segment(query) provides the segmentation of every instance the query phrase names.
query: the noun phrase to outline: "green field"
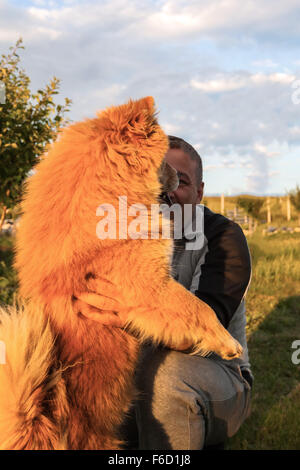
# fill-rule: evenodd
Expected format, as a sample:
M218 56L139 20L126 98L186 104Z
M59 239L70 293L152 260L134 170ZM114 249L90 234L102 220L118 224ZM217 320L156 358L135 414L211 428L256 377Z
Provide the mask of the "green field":
M268 198L264 196L243 196L247 198L264 200L259 216L259 223L267 223L267 209L269 205L271 220L270 224L273 225L281 226L290 225L288 226L300 225L299 214L295 209L291 203L290 206L290 217L288 220L287 200L287 196L270 197ZM221 198L216 196L214 197L204 196L203 204L209 207L213 211L219 213L221 212ZM224 214L227 215L228 211L232 211L236 208L238 209L237 201L239 196L224 197Z
M247 295L247 308L248 324L247 329L250 359L255 379L252 396L252 411L251 415L236 435L227 442L226 449L300 449L300 366L292 363L291 357L294 350L291 348L293 341L300 340L300 234L277 234L270 236L262 236L262 225L258 229L248 240L253 262L253 272L251 285ZM1 301L11 303L17 286L15 275L11 269L12 255L12 238L0 236L0 281Z
M300 234L277 234L270 237L263 237L259 231L248 240L253 262L253 272L251 285L247 295L247 318L248 322L247 331L250 359L255 379L252 395L252 413L240 430L227 444L227 449L300 449L300 366L292 363L291 356L294 351L291 347L294 340L300 340Z

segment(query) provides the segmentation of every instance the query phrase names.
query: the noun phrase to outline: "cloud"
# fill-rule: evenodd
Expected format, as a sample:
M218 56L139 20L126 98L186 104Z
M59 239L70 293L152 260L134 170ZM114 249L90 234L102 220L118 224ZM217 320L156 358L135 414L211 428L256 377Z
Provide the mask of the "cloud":
M213 79L204 81L200 81L196 79L191 79L190 84L191 87L208 93L217 93L231 91L252 86L276 83L281 84L291 84L295 80L296 76L292 74L282 73L265 74L261 73L252 74L246 73L234 74L219 74Z
M233 77L228 78L220 77L216 77L215 79L206 81L199 81L193 78L190 82L190 87L209 93L229 91L235 90L244 87L247 81L239 77Z
M219 169L224 167L223 165L219 164L211 164L209 165L204 165L203 169L205 172L208 171Z
M173 123L167 122L163 122L163 120L160 124L166 134L171 135L180 135L181 133L181 127L178 125L174 125Z
M239 0L210 0L209 2L194 0L187 2L180 0L173 0L156 3L157 8L152 9L143 20L144 34L161 39L165 38L182 39L193 37L199 37L213 39L220 41L226 39L240 41L247 38L253 41L265 42L277 40L282 42L282 37L299 37L299 4L297 0L288 0L284 3L277 0L273 1L271 6L269 0L263 0L259 2L253 2L253 0L244 0L242 9Z
M300 126L294 125L291 127L290 127L289 131L291 136L292 135L300 136Z
M265 146L259 143L255 143L254 145L254 149L257 153L262 155L268 158L272 158L277 157L280 155L280 152L276 151L271 151Z
M25 12L31 20L30 23L42 22L47 27L57 27L61 32L67 29L81 28L88 26L92 28L97 27L100 31L113 32L117 34L132 33L136 39L143 40L147 38L156 42L166 38L170 41L201 39L206 39L219 41L225 38L230 41L247 39L256 42L275 40L282 43L283 33L285 38L299 38L300 32L298 27L300 14L298 0L286 0L285 2L273 1L270 8L270 0L262 0L258 3L251 0L243 0L243 8L240 8L240 0L212 0L208 2L196 0L185 1L181 0L133 0L129 2L125 0L81 1L52 1L36 0L31 2L31 6L18 9L21 16ZM7 1L1 0L0 9L7 11L11 7ZM39 32L33 29L32 35L38 36ZM29 30L24 24L23 29ZM269 65L273 62L270 58Z
M205 167L212 175L225 168L240 172L245 191L255 187L257 191L263 193L271 187L270 165L284 160L286 154L300 147L299 113L300 106L293 105L291 84L298 78L296 66L298 50L292 48L294 40L299 40L300 5L298 1L290 0L284 2L263 0L259 2L244 0L242 9L238 0L185 1L179 0L144 0L62 1L34 0L16 8L16 3L0 0L0 42L3 53L22 35L26 49L21 53L22 64L31 77L33 91L48 82L53 75L62 79L59 100L68 95L73 101L70 117L75 120L95 115L96 111L107 106L148 95L154 96L159 112L159 121L166 132L181 136L193 144L205 159ZM289 56L289 66L283 65L278 54L279 49ZM222 185L236 183L223 180Z
M271 59L263 59L261 60L257 60L252 62L252 65L256 66L254 67L265 68L276 68L280 65L277 63L276 63Z

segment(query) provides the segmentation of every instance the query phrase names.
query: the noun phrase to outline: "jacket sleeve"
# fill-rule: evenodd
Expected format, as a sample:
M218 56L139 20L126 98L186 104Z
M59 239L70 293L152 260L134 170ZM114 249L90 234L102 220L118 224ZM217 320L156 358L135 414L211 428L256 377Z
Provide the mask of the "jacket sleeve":
M208 250L205 257L204 263L201 267L201 273L197 290L195 291L195 295L209 305L215 312L220 322L227 328L232 317L237 309L245 294L251 278L251 263L249 251L246 239L241 228L236 223L227 220L207 234L208 242Z

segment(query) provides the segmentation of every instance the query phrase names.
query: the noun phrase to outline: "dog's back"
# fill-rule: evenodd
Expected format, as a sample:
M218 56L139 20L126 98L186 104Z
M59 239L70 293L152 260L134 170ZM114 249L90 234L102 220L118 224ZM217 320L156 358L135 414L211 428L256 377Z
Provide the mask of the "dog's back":
M23 215L18 232L16 264L19 274L21 295L29 300L27 318L34 322L36 317L31 314L33 306L38 304L37 315L48 321L54 342L49 354L55 358L55 365L42 358L43 368L33 361L29 376L43 372L46 393L41 401L28 375L22 380L12 371L13 385L20 397L28 388L31 399L23 412L25 421L31 427L26 436L34 435L36 423L40 423L39 433L46 438L36 442L29 437L19 448L51 448L63 446L72 449L116 449L121 446L118 429L134 395L133 373L138 353L138 341L125 330L102 325L101 311L92 320L77 309L78 299L87 292L102 312L126 310L128 327L142 338L177 346L186 340L196 345L196 351L204 355L213 350L226 358L236 357L241 351L239 345L219 323L213 311L171 278L169 266L172 244L171 240L151 239L151 233L147 239L99 239L96 233L98 205L108 203L117 208L120 196L126 195L128 206L138 203L144 204L146 218L151 205L156 203L161 190L158 172L168 146L167 138L156 121L153 98L146 98L106 110L95 119L76 124L65 130L46 156L36 167L36 173L30 177L23 204ZM48 385L48 379L59 363L60 391L66 394L61 408L52 408L53 397L52 380ZM0 425L0 446L10 448L13 441ZM27 362L21 350L22 357L13 364L15 368ZM0 385L0 397L10 377L5 374L5 380ZM11 409L16 416L19 412L18 403L14 402ZM35 354L41 354L39 341L35 340ZM118 211L115 216L117 229L121 221ZM32 336L39 338L38 330L32 329ZM67 433L63 425L67 419ZM19 328L18 339L23 336Z
M96 211L99 204L107 202L116 205L119 195L126 194L133 202L138 188L129 189L128 185L132 171L137 181L143 180L143 167L138 168L139 159L136 155L141 137L145 140L145 133L156 133L156 164L151 163L150 147L146 146L149 186L144 203L154 202L160 190L157 174L159 164L167 147L167 139L155 121L152 99L145 99L102 112L99 117L73 125L66 129L37 166L33 175L29 178L22 205L23 213L17 236L17 251L15 264L19 275L21 296L30 299L21 313L12 315L11 328L15 328L18 340L35 338L31 353L41 361L30 360L23 382L16 381L13 385L22 395L25 382L32 400L24 409L24 418L32 435L25 435L23 440L4 440L10 433L0 434L0 439L4 448L43 448L104 449L119 448L118 429L134 395L133 374L138 352L138 341L123 330L104 326L86 318L78 312L74 315L75 293L91 290L93 277L111 279L113 283L120 283L117 265L126 261L127 254L120 255L118 240L99 240L96 235L97 218ZM62 413L45 405L54 393L46 381L51 381L54 359L61 365L60 384L68 391ZM46 321L49 338L48 355L39 357L40 352L38 339L44 327ZM34 393L31 378L38 376L44 393L43 398ZM39 441L32 438L40 420L47 427L39 433L46 438ZM15 432L19 438L22 432L22 424L16 421ZM28 332L18 326L21 318L29 326ZM29 355L21 349L19 359L22 364ZM128 120L139 121L132 133ZM65 417L69 423L66 434L61 421ZM15 416L22 408L20 402L14 404ZM128 132L127 143L120 136L126 128ZM39 311L32 315L32 305L38 303ZM120 173L117 177L113 159L116 159ZM52 424L53 434L48 425L46 419ZM19 369L18 358L13 366ZM27 415L31 416L38 421L31 421ZM41 319L34 325L36 317ZM13 338L7 338L10 345Z

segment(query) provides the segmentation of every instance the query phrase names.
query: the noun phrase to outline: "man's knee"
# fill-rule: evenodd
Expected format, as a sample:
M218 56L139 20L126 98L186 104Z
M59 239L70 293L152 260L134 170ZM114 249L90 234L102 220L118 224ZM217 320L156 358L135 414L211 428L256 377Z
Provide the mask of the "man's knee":
M151 403L151 406L159 410L163 413L170 409L185 410L189 407L192 412L196 413L200 412L201 392L193 381L196 371L191 363L192 357L179 352L161 348L159 349L144 351L142 362L142 366L137 375L137 386L140 393L141 400Z
M144 443L149 437L149 442L172 446L167 448L182 448L188 444L190 449L200 449L204 443L215 444L225 439L236 431L245 418L245 413L250 396L245 391L242 379L239 377L238 368L233 365L229 367L216 360L197 356L190 356L186 354L161 348L160 349L144 351L140 369L137 375L137 384L140 391L140 398L138 406L140 431L143 435Z
M199 393L182 377L183 373L182 368L183 354L165 350L155 351L155 353L143 363L143 368L139 371L137 383L140 395L136 408L141 449L202 449L205 437L205 424L204 413L199 402Z

